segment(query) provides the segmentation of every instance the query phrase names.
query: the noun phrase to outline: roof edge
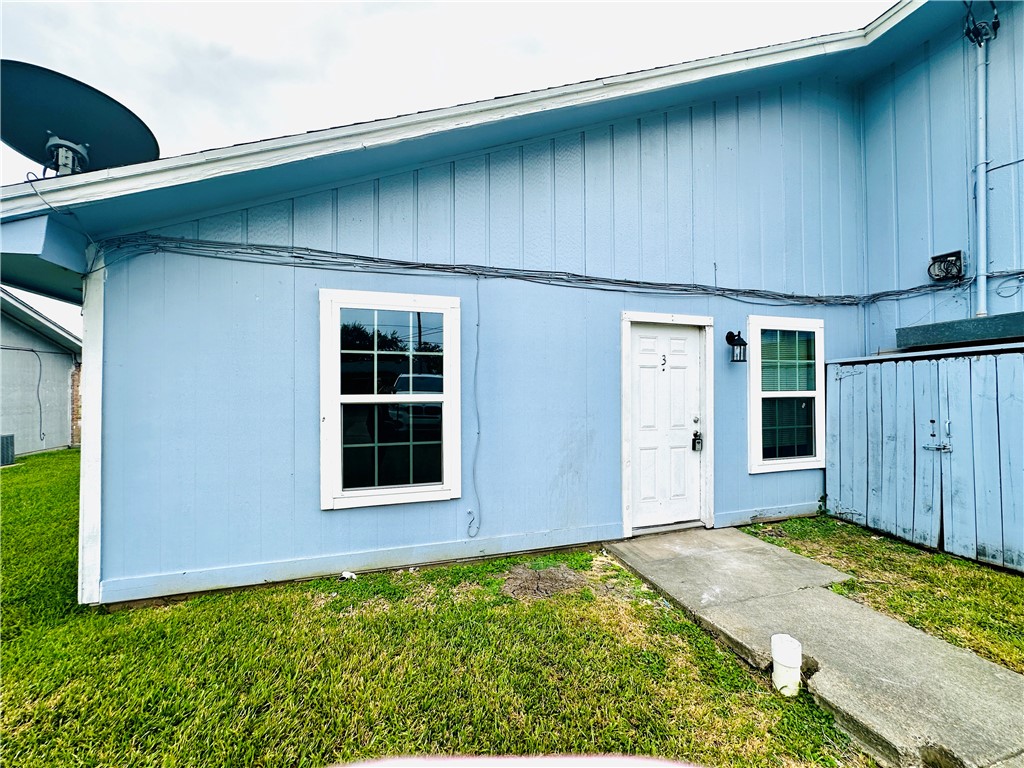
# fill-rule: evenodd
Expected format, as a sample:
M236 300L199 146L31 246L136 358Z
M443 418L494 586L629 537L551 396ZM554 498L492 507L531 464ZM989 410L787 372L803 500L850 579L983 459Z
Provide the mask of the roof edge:
M927 0L901 0L863 29L841 32L678 64L423 112L186 154L135 165L0 187L1 219L10 220L36 214L50 207L76 206L148 190L171 187L319 157L382 146L453 130L483 125L517 117L655 91L717 77L867 46L921 8ZM46 191L47 201L42 200L38 190Z
M33 307L16 296L4 287L0 286L0 305L6 313L15 319L46 338L76 354L81 354L82 348L82 340L59 324L49 318Z

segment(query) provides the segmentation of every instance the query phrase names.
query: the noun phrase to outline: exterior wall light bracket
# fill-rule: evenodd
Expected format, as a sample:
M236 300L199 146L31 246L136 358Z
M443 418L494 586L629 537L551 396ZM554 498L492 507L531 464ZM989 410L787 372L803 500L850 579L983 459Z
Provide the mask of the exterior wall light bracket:
M747 343L742 337L741 332L730 332L726 334L725 341L731 348L731 362L738 363L743 363L747 362Z

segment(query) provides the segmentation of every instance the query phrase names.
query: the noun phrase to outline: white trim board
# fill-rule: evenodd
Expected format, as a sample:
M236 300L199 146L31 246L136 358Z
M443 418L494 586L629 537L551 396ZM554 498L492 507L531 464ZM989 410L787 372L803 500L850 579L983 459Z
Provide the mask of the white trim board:
M81 381L81 457L79 537L78 600L80 604L94 604L101 601L101 588L102 442L102 425L104 286L107 273L99 256L93 270L84 279L82 376Z
M115 603L148 598L333 575L348 570L355 573L494 556L614 540L618 538L619 526L617 522L574 528L568 528L509 535L485 539L468 539L377 550L367 550L261 563L251 563L186 571L178 571L111 579L102 581L99 603Z
M621 387L620 403L621 411L621 446L620 463L622 491L621 504L623 519L623 537L633 536L631 508L632 500L632 469L630 463L631 450L632 398L631 364L632 356L631 327L633 323L648 323L668 325L694 326L699 329L702 339L701 383L702 409L704 422L701 476L701 501L700 522L709 528L714 526L714 392L713 317L706 316L624 311L621 316L621 352L620 365Z

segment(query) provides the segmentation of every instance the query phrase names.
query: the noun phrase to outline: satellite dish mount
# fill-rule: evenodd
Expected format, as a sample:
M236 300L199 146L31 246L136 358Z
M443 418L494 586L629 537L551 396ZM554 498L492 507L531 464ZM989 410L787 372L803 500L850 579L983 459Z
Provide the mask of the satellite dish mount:
M88 144L81 145L61 138L57 136L52 136L46 143L46 150L49 157L49 163L45 166L56 171L58 176L84 172L88 167L89 158L88 151Z

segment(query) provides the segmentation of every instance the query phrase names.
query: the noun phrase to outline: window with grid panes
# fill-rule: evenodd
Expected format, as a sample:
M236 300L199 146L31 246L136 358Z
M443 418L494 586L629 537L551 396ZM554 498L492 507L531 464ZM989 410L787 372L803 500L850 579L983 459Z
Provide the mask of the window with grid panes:
M824 432L823 331L823 321L792 318L750 317L749 331L753 349L749 355L751 370L751 390L750 471L757 472L824 466L823 445Z
M455 297L322 290L321 295L321 450L322 500L324 509L455 498L459 495L459 301Z

